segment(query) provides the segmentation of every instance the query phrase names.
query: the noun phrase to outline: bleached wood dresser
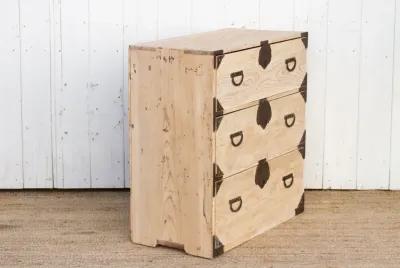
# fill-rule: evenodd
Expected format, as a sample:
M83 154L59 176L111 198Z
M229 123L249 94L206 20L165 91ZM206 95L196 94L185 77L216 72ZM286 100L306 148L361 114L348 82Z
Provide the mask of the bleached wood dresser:
M304 210L303 161L305 154L305 129L304 120L307 82L306 63L307 33L233 29L224 29L216 31L139 44L130 47L130 130L131 152L131 234L133 242L150 246L161 245L182 248L189 254L210 258L214 257L289 219Z

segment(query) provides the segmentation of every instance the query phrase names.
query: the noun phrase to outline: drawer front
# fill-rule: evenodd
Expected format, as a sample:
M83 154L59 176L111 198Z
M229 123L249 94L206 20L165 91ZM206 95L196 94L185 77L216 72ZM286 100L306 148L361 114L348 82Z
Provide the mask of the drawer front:
M214 239L218 242L219 247L224 251L234 247L247 240L270 229L303 211L303 195L304 191L303 180L303 159L300 153L296 150L271 160L221 181L216 182L215 207L215 235Z
M306 75L306 48L301 38L259 47L238 52L218 56L220 61L217 71L217 98L223 110L231 110L244 104L300 87Z
M300 144L304 143L305 117L305 101L301 92L270 101L260 99L259 104L239 111L223 115L216 120L218 127L216 130L216 162L225 177L255 165L259 159L271 159L289 151L293 150Z

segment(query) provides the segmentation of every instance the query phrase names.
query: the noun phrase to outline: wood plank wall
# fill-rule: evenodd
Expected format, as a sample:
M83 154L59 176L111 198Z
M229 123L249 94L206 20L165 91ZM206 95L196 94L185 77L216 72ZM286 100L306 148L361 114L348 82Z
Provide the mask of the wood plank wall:
M305 178L307 188L358 189L400 189L400 87L400 0L375 1L371 0L218 0L189 1L185 0L82 0L1 0L0 8L0 188L116 188L129 187L127 117L127 45L137 42L226 27L240 27L282 30L306 30L310 33L308 54L309 86L307 109L307 144Z

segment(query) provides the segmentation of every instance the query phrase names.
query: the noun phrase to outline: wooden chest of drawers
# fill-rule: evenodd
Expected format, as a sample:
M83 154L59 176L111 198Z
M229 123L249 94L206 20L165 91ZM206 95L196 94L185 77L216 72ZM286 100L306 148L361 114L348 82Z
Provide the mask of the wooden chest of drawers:
M302 212L304 208L303 163L305 152L305 138L304 117L307 78L306 65L307 33L295 32L279 32L237 29L226 29L217 31L140 44L130 47L130 110L131 172L131 234L133 242L150 246L162 245L182 248L189 254L210 258L216 256L281 223Z

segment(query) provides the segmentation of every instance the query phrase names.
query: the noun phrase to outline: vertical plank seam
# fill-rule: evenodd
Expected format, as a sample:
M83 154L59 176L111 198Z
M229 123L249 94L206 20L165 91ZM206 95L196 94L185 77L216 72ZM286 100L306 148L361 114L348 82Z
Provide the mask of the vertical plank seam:
M257 17L258 22L257 26L259 30L261 27L261 0L258 0L258 10L257 14L258 18Z
M157 24L156 33L156 37L157 41L159 39L160 23L160 17L159 19L160 15L160 6L159 1L161 0L157 0ZM137 0L140 1L142 0Z
M362 47L363 25L363 18L364 2L363 0L361 1L360 18L360 24L359 45L359 62L358 67L359 65L358 82L358 88L357 109L357 122L356 137L357 141L356 152L356 163L355 161L356 168L355 189L359 189L358 180L359 173L358 169L359 163L359 153L360 141L359 137L360 131L360 99L361 85L362 61Z
M124 124L128 121L126 119L127 113L125 113L125 109L127 112L128 107L125 107L125 91L129 90L125 87L126 80L125 82L125 66L126 68L125 63L126 52L125 41L126 41L125 37L126 33L125 24L125 1L127 0L122 0L122 56L122 72L123 70L122 79L122 88L123 88L121 96L122 106L122 140L123 168L123 187L121 188L126 188L126 181L127 177L126 170L126 152L125 139L126 135L125 131L127 130L126 128L126 124Z
M57 86L62 86L63 76L63 48L62 29L62 0L58 0L59 2L59 23L60 45L60 51L61 49L60 58L60 84ZM65 186L65 181L64 162L64 143L62 142L61 146L61 150L62 158L61 156L62 180L62 188L66 187ZM58 145L56 149L57 153L57 158L58 156ZM58 139L58 133L56 127L56 133ZM58 167L56 164L57 169L58 171ZM59 121L62 122L62 120ZM57 114L57 109L56 112Z
M54 65L55 56L54 58L55 38L55 26L54 1L58 0L49 0L49 41L50 55L49 60L50 74L49 78L50 90L50 132L51 141L50 145L51 155L51 172L52 184L51 188L55 189L54 188L54 169L55 165L54 156L54 148L55 142L54 133L55 135L54 126L54 115L53 111L54 107L54 99L53 101L54 93L53 95L54 88L54 84L55 78L54 80L55 72Z
M136 10L134 11L135 17L135 30L136 36L134 37L138 38L138 23L139 25L138 21L139 15L138 17L139 5L139 0L134 0L135 2L135 6ZM137 39L136 40L137 42Z
M134 11L131 13L135 16L134 18L135 24L134 28L135 26L135 39L137 39L138 27L138 18L137 14L138 14L139 5L137 0L134 0L135 4L134 5Z
M326 158L327 141L326 137L327 127L327 108L326 108L328 97L328 83L329 85L328 78L329 78L328 73L329 65L328 63L330 47L329 24L330 26L330 11L329 9L331 0L326 0L327 5L326 18L326 43L325 48L326 52L325 57L325 83L324 106L324 111L323 134L323 148L322 171L322 184L323 184L322 188L324 189L329 188L327 189L332 188L332 183L329 179L325 172L326 172L326 167L325 169L328 160Z
M21 0L18 0L18 21L19 43L19 69L20 75L19 73L20 91L20 110L21 134L20 132L21 138L21 162L22 188L25 188L25 180L24 159L24 131L23 110L23 92L22 65L22 35L21 24L22 20L21 15Z
M87 119L88 133L88 137L89 159L89 179L90 183L89 187L92 188L92 150L91 135L90 124L89 101L90 89L89 91L91 80L91 52L92 54L91 47L91 38L90 33L91 27L90 6L90 0L87 0L87 22L88 20L87 27L88 33L87 37L88 49L88 63L87 72L86 93L86 112L88 117Z
M189 32L192 33L193 33L193 1L195 0L190 0L189 3Z
M392 65L392 82L391 103L390 124L390 131L389 133L390 137L389 154L389 160L388 158L389 164L388 186L387 189L391 189L391 170L392 152L393 130L393 112L394 102L395 78L395 69L396 57L395 57L397 54L395 50L396 46L396 42L400 40L396 40L396 32L399 20L400 19L396 17L397 11L397 7L398 9L397 2L399 0L394 0L394 20L393 35L393 39L392 58L393 56Z
M323 143L322 150L322 154L321 177L321 184L322 182L321 188L325 190L325 182L324 184L325 178L325 151L326 129L326 112L327 92L326 88L327 90L328 79L327 75L328 61L328 56L329 50L328 52L329 24L329 0L327 0L326 3L326 20L325 27L326 25L325 44L325 62L324 71L325 75L324 96L324 101L323 120L324 120L323 124L323 128L322 143Z
M296 30L295 29L295 23L296 19L295 10L295 0L292 0L292 31Z

